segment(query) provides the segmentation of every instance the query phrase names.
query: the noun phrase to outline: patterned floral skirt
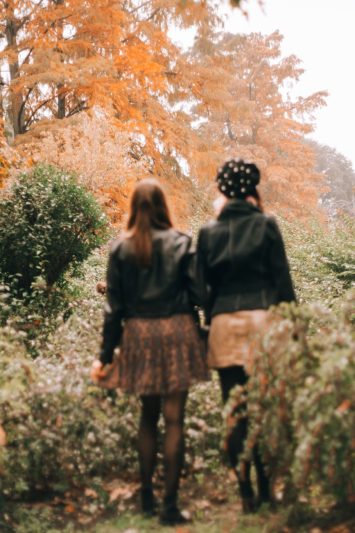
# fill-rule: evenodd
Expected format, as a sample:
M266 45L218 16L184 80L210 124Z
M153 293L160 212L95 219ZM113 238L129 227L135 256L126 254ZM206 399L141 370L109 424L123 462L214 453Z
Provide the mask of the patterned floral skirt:
M209 379L206 358L206 343L200 336L196 325L191 315L181 314L166 318L132 318L127 320L125 324L118 359L119 388L126 392L141 395L164 395L174 392L188 390L193 383Z

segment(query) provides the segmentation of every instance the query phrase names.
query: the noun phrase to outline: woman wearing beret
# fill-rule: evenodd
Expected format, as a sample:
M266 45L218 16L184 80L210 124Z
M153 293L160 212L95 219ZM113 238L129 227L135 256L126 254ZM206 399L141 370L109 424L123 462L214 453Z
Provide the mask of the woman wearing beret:
M206 287L204 308L210 325L208 358L209 366L218 371L223 401L227 401L231 389L238 384L243 386L247 381L253 361L253 351L256 339L267 325L269 307L276 304L296 300L282 237L276 221L264 214L257 186L260 180L260 174L256 165L239 160L229 160L218 170L217 185L221 194L216 201L219 211L218 217L200 230L197 249L199 275L202 285ZM253 456L257 475L258 496L255 500L250 474L250 463L245 464L242 470L238 470L238 456L242 451L247 432L247 419L238 422L229 437L227 444L229 460L237 475L244 512L253 512L257 505L270 500L269 480L256 447L253 452Z
M177 506L177 496L184 451L183 426L185 406L189 387L194 383L208 378L205 346L192 316L193 308L201 303L197 290L194 265L195 257L191 248L191 238L173 228L165 196L157 180L148 179L140 181L132 195L127 234L114 244L109 257L106 292L107 296L100 363L96 363L93 373L98 378L105 376L105 365L111 364L115 347L120 346L118 361L119 388L126 392L139 395L141 403L141 414L138 439L138 448L141 483L141 500L143 512L155 515L156 507L152 482L156 461L158 441L158 420L162 411L165 424L163 451L165 474L165 490L161 522L168 525L180 524L186 521Z

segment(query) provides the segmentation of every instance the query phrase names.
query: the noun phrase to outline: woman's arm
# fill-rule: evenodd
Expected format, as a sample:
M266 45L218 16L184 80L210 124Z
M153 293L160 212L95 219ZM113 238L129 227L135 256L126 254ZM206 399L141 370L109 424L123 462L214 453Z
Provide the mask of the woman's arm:
M117 251L117 245L111 252L109 257L106 280L106 301L104 313L103 337L101 347L100 356L100 360L104 365L112 363L113 354L115 347L119 344L122 333L123 303L122 297L120 273L116 249Z
M271 245L269 253L269 262L273 283L277 290L278 296L278 302L287 302L296 301L296 297L290 273L289 265L286 254L283 238L277 223L273 218L269 218L268 221L269 227L271 231Z
M196 258L196 276L197 282L201 296L201 306L205 314L206 324L210 324L210 316L213 303L213 296L211 287L208 280L207 248L206 246L207 234L202 227L198 236Z
M202 306L202 296L198 282L197 278L196 263L196 251L195 247L192 242L192 240L189 236L188 239L184 244L184 253L182 265L184 283L186 287L188 294L190 303L193 308Z

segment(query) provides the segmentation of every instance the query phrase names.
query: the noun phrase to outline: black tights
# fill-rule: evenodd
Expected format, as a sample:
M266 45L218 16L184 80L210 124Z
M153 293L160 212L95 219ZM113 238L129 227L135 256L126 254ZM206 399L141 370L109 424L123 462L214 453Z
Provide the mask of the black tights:
M218 369L221 387L223 403L227 402L231 389L237 385L245 386L248 378L243 366L237 365ZM246 417L238 421L231 433L228 439L227 446L227 452L231 466L235 469L238 465L239 455L243 452L244 444L247 434L247 427L248 421ZM265 471L257 445L253 450L253 457L257 475L258 488L260 500L269 501L269 479ZM238 476L240 484L241 495L244 497L251 497L253 494L250 477L251 462L245 462L242 476Z
M182 391L163 396L158 395L142 396L141 399L142 406L138 438L138 446L140 470L141 482L143 490L152 490L152 480L156 464L158 440L158 422L161 410L163 414L165 425L165 432L163 452L164 459L165 479L165 493L164 502L168 505L175 505L178 491L180 475L183 463L184 451L184 439L183 430L185 407L188 392Z

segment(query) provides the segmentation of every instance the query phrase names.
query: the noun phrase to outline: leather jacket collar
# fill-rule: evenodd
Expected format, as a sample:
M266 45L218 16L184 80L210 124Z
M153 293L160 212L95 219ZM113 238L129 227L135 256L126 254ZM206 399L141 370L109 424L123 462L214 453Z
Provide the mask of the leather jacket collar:
M238 215L247 215L255 213L261 213L260 209L256 206L249 202L245 200L239 199L235 199L233 200L229 200L222 210L216 220L224 220L231 217Z

